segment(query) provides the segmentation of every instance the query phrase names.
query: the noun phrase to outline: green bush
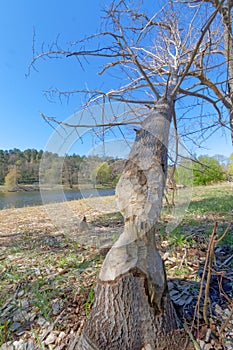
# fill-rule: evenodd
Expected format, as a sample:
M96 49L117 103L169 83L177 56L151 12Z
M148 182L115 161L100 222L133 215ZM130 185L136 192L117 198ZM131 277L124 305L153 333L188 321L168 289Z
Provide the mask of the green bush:
M225 176L221 166L217 160L215 158L206 156L201 156L198 158L198 162L195 162L193 167L194 185L206 185L211 183L215 183L224 180Z

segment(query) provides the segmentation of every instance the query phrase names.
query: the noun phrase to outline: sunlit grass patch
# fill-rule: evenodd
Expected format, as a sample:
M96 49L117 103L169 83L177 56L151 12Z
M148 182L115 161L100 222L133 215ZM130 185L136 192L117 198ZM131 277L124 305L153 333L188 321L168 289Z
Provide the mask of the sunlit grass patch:
M188 209L189 213L196 213L205 214L214 212L222 215L232 213L233 207L233 184L226 184L224 185L208 186L194 187L192 199Z

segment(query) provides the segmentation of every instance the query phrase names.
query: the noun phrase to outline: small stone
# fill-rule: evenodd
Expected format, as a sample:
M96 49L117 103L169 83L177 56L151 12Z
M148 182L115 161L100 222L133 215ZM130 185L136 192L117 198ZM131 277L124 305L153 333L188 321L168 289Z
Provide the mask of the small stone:
M224 345L227 350L232 350L233 346L233 343L230 341L226 341Z
M13 332L20 328L21 327L21 323L17 322L13 322L10 326L10 330Z
M16 310L16 311L13 316L13 321L16 322L21 322L21 323L28 319L27 315L28 317L28 315L26 311L24 310L18 310L20 309Z
M37 315L37 313L33 312L29 314L29 319L30 321L34 321Z
M167 260L170 255L170 253L169 252L165 252L162 257L163 260Z
M82 232L87 231L89 227L88 226L85 215L81 221L80 220L79 227L79 231Z
M199 340L199 343L201 350L204 350L205 348L205 342L203 340Z
M14 341L13 344L15 350L21 350L25 349L25 345L23 340L21 339L18 341Z
M59 313L60 309L60 305L59 301L55 301L52 305L52 309L53 315L57 315Z
M59 333L58 338L60 339L64 339L66 337L66 333L63 331Z
M55 343L56 338L57 338L53 332L51 332L48 336L45 341L45 344L48 345L54 343Z
M26 345L25 349L28 350L34 350L35 348L35 346L33 340L29 340L26 344Z
M25 293L25 292L26 291L22 290L18 293L18 297L22 297Z
M222 315L223 311L221 307L217 304L215 306L215 311L217 315Z
M50 344L48 345L49 349L49 350L53 350L56 346L55 344Z
M7 342L3 344L2 345L0 348L0 350L14 350L14 348L11 341L10 341L8 342Z
M15 306L11 304L7 306L2 313L1 317L2 316L3 317L9 314L10 312L12 315L12 311L15 307Z
M23 335L24 333L25 335L25 330L21 328L19 328L15 333L18 337Z
M66 337L66 333L62 331L63 332L60 332L56 340L56 345L61 345L62 340Z
M47 321L43 324L42 328L43 330L48 329L48 327L52 324L48 321Z
M224 312L228 317L230 313L230 310L228 309L224 309Z
M46 320L41 316L36 320L38 321L36 321L38 325L43 326L46 322Z
M153 350L152 346L149 344L148 344L143 348L146 350Z
M208 343L210 339L211 335L211 329L207 329L206 335L205 338L205 342Z
M62 344L54 348L54 350L62 350L67 348L67 345L63 343Z
M206 344L204 348L204 350L212 350L213 348L211 344Z
M27 299L22 299L24 300L20 301L20 308L23 310L27 309L29 305L29 303Z

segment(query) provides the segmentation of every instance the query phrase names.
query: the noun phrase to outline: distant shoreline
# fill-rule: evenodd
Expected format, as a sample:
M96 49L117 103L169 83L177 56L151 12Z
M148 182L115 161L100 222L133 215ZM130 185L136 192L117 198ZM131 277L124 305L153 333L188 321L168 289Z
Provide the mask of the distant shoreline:
M60 186L52 189L44 188L43 191L35 191L33 187L26 191L23 189L19 190L18 187L15 191L7 192L0 192L0 210L7 208L16 208L28 206L36 206L44 204L56 203L60 203L66 201L80 200L81 198L89 199L93 197L108 196L114 195L116 189L92 189L94 188L86 189L79 189L67 190Z
M104 186L98 185L96 187L92 187L94 186L90 184L84 184L74 185L72 189L68 186L59 185L55 185L50 187L47 185L43 187L38 184L34 185L29 185L22 184L10 188L10 189L3 185L0 185L0 193L7 193L28 192L33 192L40 191L41 189L45 191L55 191L59 190L68 191L76 191L92 189L97 189L95 190L104 189L111 189L114 187L108 185Z

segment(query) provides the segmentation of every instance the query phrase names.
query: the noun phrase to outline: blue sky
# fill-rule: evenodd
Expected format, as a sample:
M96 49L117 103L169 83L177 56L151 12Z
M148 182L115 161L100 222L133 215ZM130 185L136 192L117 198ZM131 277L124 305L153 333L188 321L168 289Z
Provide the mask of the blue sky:
M42 42L46 45L55 40L60 33L60 43L65 43L77 40L83 37L96 32L99 26L102 14L101 7L111 3L111 0L70 0L66 1L48 0L0 0L0 38L1 46L0 69L0 149L7 149L18 148L23 150L29 148L44 149L53 131L49 125L44 122L40 116L40 112L50 116L55 116L61 119L66 119L74 112L79 110L81 105L80 96L71 99L69 103L57 101L53 103L49 102L44 95L43 91L50 88L71 89L84 88L86 84L93 87L100 87L97 74L99 62L93 62L85 66L84 72L72 57L66 60L40 61L37 65L38 72L32 71L29 77L24 76L27 72L29 63L32 57L32 48L33 28L35 28L38 51ZM233 152L229 135L224 136L220 133L209 141L206 150L201 150L197 153L213 155L219 153L228 156ZM110 81L106 81L106 86L110 85Z
M64 119L70 116L81 105L78 96L69 103L51 103L45 98L43 91L52 87L69 88L69 86L78 88L83 87L85 82L95 79L93 70L90 66L84 73L72 59L68 62L54 61L40 62L37 66L39 72L32 71L30 76L26 78L27 69L32 56L32 49L33 27L36 32L36 40L39 48L42 42L50 43L54 41L59 33L61 34L61 41L66 42L75 40L96 31L99 24L101 1L68 1L42 0L38 1L24 0L0 0L0 34L1 48L0 71L0 149L10 149L15 147L21 149L30 148L43 149L50 135L52 130L41 118L39 112Z

